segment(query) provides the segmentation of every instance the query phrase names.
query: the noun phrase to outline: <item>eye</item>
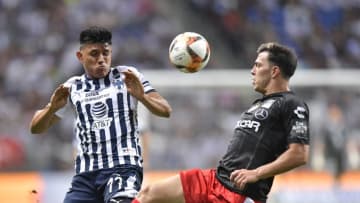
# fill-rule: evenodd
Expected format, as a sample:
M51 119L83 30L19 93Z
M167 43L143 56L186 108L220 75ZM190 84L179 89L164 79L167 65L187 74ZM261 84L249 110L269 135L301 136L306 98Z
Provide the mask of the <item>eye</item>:
M99 52L95 50L94 50L90 52L90 56L95 57L97 57L99 54Z
M103 52L104 57L105 56L109 56L110 55L110 51L107 50Z

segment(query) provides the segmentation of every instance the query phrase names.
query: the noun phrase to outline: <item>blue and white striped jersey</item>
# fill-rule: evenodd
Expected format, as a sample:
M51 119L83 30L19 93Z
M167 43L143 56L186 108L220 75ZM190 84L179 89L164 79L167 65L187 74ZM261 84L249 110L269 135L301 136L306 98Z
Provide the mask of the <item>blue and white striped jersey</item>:
M99 169L109 168L120 165L134 165L142 167L141 149L138 136L139 135L137 117L137 99L129 94L123 79L122 71L128 69L134 72L139 78L144 87L145 94L155 90L139 71L136 68L127 66L119 66L111 68L110 72L105 78L97 79L90 79L85 75L73 77L68 80L65 85L70 87L70 93L68 105L56 113L61 118L65 108L72 106L76 114L75 127L75 131L77 142L77 157L75 163L76 173L91 171Z

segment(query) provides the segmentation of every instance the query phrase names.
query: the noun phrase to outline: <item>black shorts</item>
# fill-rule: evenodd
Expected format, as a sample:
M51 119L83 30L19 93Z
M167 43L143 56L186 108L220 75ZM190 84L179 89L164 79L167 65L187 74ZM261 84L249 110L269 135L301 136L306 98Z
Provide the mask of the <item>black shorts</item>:
M130 166L126 167L118 167L88 172L81 173L74 176L72 180L71 187L66 194L64 203L115 203L117 202L114 200L125 199L121 202L130 202L138 193L141 187L142 182L143 178L143 173L142 168L134 166Z

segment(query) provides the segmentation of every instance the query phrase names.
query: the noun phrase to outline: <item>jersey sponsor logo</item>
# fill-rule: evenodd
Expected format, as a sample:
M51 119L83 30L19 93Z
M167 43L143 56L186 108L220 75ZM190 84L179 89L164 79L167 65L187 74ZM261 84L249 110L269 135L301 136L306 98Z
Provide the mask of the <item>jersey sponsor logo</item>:
M93 116L97 118L101 118L107 115L108 109L107 110L107 105L104 103L100 102L96 102L93 106L92 104L91 112L92 111Z
M254 128L254 131L257 132L258 132L259 129L261 125L260 122L251 120L239 120L237 123L236 128L240 127L243 128L247 128L251 129Z
M308 128L306 124L304 122L300 122L296 121L294 125L292 127L292 131L296 133L297 134L303 134L307 133Z
M107 128L111 125L112 119L113 118L107 118L105 119L99 120L95 120L92 125L92 129L95 130L97 130Z
M102 102L98 102L94 104L93 104L91 108L91 114L92 114L94 118L94 123L93 121L92 128L93 130L97 130L106 128L110 126L112 121L112 118L107 118L108 112L108 108L106 104Z
M297 116L297 117L301 119L305 118L305 116L306 115L302 114L306 112L305 108L298 106L294 111L294 112Z
M260 120L264 120L268 117L268 113L269 114L267 110L263 108L259 108L259 109L255 111L254 115L256 116L254 117Z
M99 92L97 91L93 91L91 92L87 92L85 95L85 97L89 97L98 96L99 94Z
M98 100L100 100L109 96L110 94L111 93L106 93L104 94L100 94L88 96L88 97L87 99L85 95L85 98L80 100L80 102L90 102Z

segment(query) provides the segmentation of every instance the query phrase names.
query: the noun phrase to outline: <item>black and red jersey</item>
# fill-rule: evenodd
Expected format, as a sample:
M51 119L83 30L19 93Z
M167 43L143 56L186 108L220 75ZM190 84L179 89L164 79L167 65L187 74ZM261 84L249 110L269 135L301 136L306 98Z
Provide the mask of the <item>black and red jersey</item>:
M265 201L273 183L273 177L261 180L252 184L248 184L244 190L240 190L234 186L229 177L232 171L239 169L253 169L273 161L288 148L289 144L296 143L309 144L309 110L307 104L292 92L281 92L268 95L256 100L248 110L240 115L235 127L233 136L228 147L227 151L221 160L217 169L217 177L224 186L233 191L247 196L257 200Z

